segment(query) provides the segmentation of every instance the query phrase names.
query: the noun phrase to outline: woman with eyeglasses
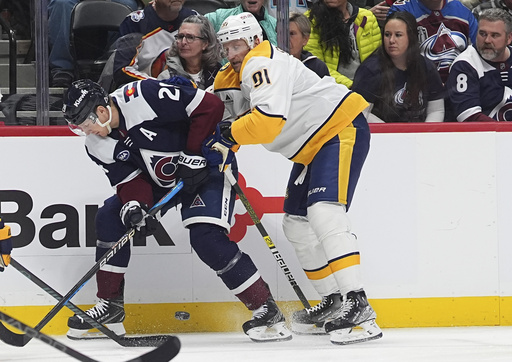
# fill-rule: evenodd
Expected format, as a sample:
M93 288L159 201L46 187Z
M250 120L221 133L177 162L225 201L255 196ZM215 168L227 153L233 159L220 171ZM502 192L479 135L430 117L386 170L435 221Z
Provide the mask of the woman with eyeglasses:
M222 48L217 39L216 34L210 22L203 15L193 15L186 18L181 25L173 43L170 48L166 53L166 69L158 75L158 79L166 79L175 76L183 76L194 81L199 89L205 89L212 85L214 78L221 66L222 52Z

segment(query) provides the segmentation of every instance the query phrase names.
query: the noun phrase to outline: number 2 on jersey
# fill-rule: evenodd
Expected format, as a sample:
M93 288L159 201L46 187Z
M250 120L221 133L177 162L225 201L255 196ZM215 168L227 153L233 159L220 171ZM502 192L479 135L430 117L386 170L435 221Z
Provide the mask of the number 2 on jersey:
M159 89L158 95L160 99L164 98L164 96L166 96L172 100L177 101L179 100L180 96L180 92L179 88L175 87L172 85L163 83L159 83L159 84L162 88Z

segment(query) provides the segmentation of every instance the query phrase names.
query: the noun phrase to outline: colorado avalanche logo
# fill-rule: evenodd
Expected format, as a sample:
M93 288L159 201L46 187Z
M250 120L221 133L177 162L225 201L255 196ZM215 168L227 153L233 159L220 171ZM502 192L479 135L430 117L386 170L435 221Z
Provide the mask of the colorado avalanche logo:
M453 61L461 52L467 48L468 44L468 40L464 34L460 32L448 29L444 24L441 24L436 34L426 39L422 39L421 35L427 34L426 29L418 29L420 36L420 43L421 41L420 51L426 57L438 65L438 70L445 68L448 70Z
M147 170L154 182L158 184L159 186L168 188L173 187L176 183L176 171L178 166L179 152L160 152L149 150L144 150L140 149L141 155L144 160Z
M404 107L406 95L407 93L407 83L404 83L404 84L403 88L402 88L395 93L394 100L395 104L399 107ZM419 97L419 103L421 107L423 104L423 100L422 93L420 90Z
M145 18L144 11L142 10L138 10L133 12L130 14L130 17L133 22L138 22Z
M512 121L512 91L509 87L505 87L503 97L501 102L490 112L489 116L499 121Z

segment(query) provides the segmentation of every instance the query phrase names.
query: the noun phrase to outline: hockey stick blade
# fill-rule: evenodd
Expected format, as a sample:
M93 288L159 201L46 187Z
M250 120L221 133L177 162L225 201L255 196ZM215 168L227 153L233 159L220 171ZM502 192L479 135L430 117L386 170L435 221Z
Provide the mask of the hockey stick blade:
M119 336L102 324L98 322L75 305L69 301L66 305L69 309L82 318L92 326L120 345L127 347L155 347L163 343L168 339L173 337L166 335L158 335L134 337L121 337ZM59 300L64 297L13 258L12 257L10 265L19 271L23 275L57 300ZM9 344L16 346L24 346L28 341L26 341L25 335L15 333L7 329L0 324L0 339Z
M94 265L75 285L52 309L34 328L36 331L40 331L70 300L96 273L100 268L104 265L128 242L132 239L135 233L135 228L130 228ZM15 334L5 327L6 326L0 325L0 339L9 344L16 346L25 346L32 338L31 336ZM149 210L149 215L154 215L164 207L166 203L174 197L183 187L183 181L180 180L170 191Z
M248 213L270 250L285 275L286 279L287 279L305 308L309 308L311 307L309 302L298 285L289 268L280 254L268 233L264 227L252 206L229 168L224 172L230 183L238 195Z
M32 338L36 338L52 347L57 349L64 353L69 355L80 361L87 362L99 362L67 346L45 334L38 331L15 319L0 311L0 319L10 325L20 330ZM179 352L181 347L181 343L177 337L172 337L158 347L136 358L128 360L127 362L167 362L173 359Z

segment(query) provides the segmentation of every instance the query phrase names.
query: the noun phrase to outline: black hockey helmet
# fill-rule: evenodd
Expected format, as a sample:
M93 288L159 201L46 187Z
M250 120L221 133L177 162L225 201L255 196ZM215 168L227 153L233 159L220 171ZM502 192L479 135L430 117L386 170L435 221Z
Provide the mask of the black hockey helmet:
M69 124L77 126L84 122L91 114L94 114L96 107L100 105L106 107L109 102L109 96L105 90L98 84L88 79L82 79L72 83L67 92L62 110L64 117Z

